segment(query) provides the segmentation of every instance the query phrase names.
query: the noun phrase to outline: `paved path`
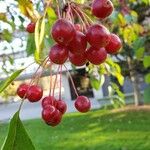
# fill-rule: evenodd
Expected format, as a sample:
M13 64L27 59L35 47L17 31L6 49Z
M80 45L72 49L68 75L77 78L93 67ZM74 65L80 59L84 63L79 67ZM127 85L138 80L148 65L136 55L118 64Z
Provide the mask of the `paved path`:
M25 100L23 107L21 111L21 116L20 114L21 119L25 120L27 119L31 119L40 118L41 116L41 105L38 101L38 103L30 103L26 101ZM20 104L18 101L17 103L1 104L0 107L0 122L8 122L13 115L18 109ZM76 111L73 104L75 102L71 101L68 103L68 107L67 112L74 112ZM94 109L96 108L100 108L100 104L97 102L91 100L92 104L92 108Z

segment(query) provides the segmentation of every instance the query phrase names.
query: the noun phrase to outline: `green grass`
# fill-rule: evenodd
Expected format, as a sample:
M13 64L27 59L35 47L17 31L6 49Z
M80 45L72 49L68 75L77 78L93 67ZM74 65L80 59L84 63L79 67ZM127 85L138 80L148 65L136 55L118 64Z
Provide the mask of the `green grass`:
M110 110L96 110L85 114L73 113L65 115L62 123L58 127L54 128L49 127L42 122L40 119L34 120L25 121L24 124L37 150L150 150L150 111L143 110L137 111L136 110L119 112L113 112ZM1 123L0 128L0 145L2 145L4 138L7 133L7 125L2 125Z

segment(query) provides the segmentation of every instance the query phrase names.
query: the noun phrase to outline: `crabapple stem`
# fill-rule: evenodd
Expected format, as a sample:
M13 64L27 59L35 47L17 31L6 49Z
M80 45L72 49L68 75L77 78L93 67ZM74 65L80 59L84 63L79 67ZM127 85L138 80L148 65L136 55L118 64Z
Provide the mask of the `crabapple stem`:
M38 67L34 74L33 75L31 79L33 80L36 79L37 73L41 67L48 57L46 57L43 61Z
M72 21L73 25L74 23L74 19L71 7L69 3L68 1L68 3L69 11L68 9L70 16L70 17Z
M82 18L76 10L77 9L75 9L72 7L71 7L75 12L79 18L83 25L84 30L86 31L86 26L83 19Z
M57 6L58 18L60 19L61 18L60 7L58 0L56 0Z
M66 14L66 18L72 22L73 24L73 20L74 20L71 15L71 8L69 2L67 2L68 7L67 11L68 10Z
M88 18L86 20L88 19L92 24L93 22L93 21L85 12L80 9L80 7L77 7L78 10L81 14L82 12L83 17L86 18L84 17Z
M53 92L52 96L54 96L55 92L55 89L57 80L58 74L60 67L60 65L57 70L56 76L55 79L53 88Z
M80 13L81 13L83 18L87 24L88 25L89 25L94 22L88 17L89 16L85 14L87 13L85 13L78 7L75 9Z
M42 69L40 73L39 71L39 75L37 77L37 85L39 82L39 80L43 73L44 72L44 68L49 60L48 58L47 61L46 59L44 63L43 61L42 67L41 65Z
M59 100L61 100L61 94L62 82L62 64L60 67L60 87L59 96Z
M85 21L88 26L89 24L89 23L83 13L80 9L79 10L77 6L75 9L78 13L78 14L82 14L80 15L83 20L84 21Z
M35 77L37 73L40 68L44 63L48 57L46 57L43 61L38 67L31 79L29 85L29 87L34 83ZM26 95L26 93L22 99L21 103L18 110L20 112L21 109L25 99ZM29 89L29 88L28 87L28 89ZM27 91L28 91L28 90L27 89Z
M66 66L64 65L65 68L68 73L69 76L73 87L74 89L74 91L77 97L79 96L76 88L74 83L73 78L72 78L70 73Z
M50 85L49 96L51 96L52 86L52 67L53 63L51 61L50 68Z

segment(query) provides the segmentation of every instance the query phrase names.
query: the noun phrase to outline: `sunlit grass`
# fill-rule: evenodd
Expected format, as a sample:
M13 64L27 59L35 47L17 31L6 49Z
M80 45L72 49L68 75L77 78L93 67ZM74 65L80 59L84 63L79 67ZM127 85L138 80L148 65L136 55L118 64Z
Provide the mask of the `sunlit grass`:
M131 111L113 112L110 110L96 110L85 114L73 113L65 115L62 124L55 128L52 128L46 125L39 119L35 120L25 121L24 124L37 150L150 150L150 111L143 111L145 110L135 111L137 110ZM0 146L7 132L7 125L0 125Z

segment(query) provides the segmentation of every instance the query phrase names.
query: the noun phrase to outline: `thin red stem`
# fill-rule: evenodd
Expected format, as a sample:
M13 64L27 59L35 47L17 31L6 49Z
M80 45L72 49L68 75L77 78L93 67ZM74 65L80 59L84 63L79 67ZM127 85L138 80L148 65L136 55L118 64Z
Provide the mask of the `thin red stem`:
M68 9L66 14L66 18L72 22L73 24L74 22L74 21L71 15L71 8L69 2L66 4L68 5Z
M60 67L60 87L59 96L59 100L61 100L61 94L62 82L62 64Z
M42 64L40 64L32 77L29 84L29 88L26 90L28 91L31 85L34 83L35 77L37 73L40 68L44 63L47 58L47 57L43 60ZM27 92L22 99L21 103L19 107L18 111L20 111L25 99Z
M79 11L82 15L82 16L87 23L87 24L91 25L89 24L93 23L93 20L83 11L82 11L80 7L76 7L76 10Z
M32 75L31 80L32 80L36 79L37 73L41 67L41 65L42 67L44 63L48 57L46 57L43 61L38 67L34 74Z
M59 73L60 66L59 66L57 70L55 79L53 89L53 97L55 93L56 81L57 83L58 71Z
M40 71L39 74L36 79L37 81L37 85L39 83L39 79L40 79L42 75L45 70L45 67L47 63L49 60L49 59L45 61L41 67L42 67L41 73Z
M68 73L73 87L76 95L78 97L79 96L76 88L72 77L66 66L64 65L65 68Z
M71 7L77 15L82 23L83 24L83 28L86 32L86 29L87 31L86 26L83 19L82 18L75 8Z
M61 16L60 9L58 0L56 0L57 4L57 7L58 17L60 20Z
M52 92L51 94L52 88L52 67L53 63L51 61L50 68L50 83L49 96L51 96Z

